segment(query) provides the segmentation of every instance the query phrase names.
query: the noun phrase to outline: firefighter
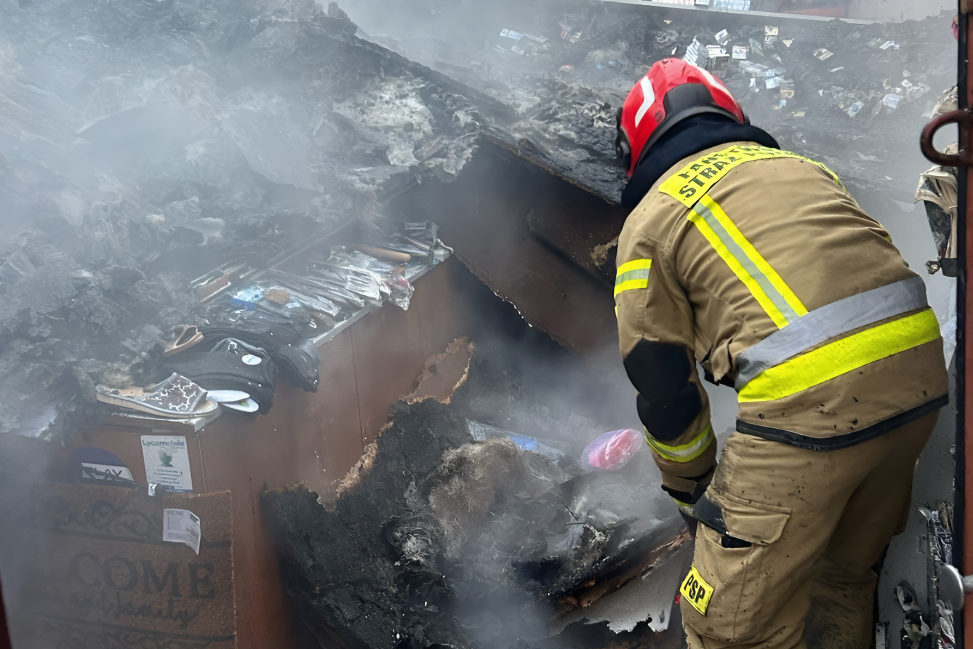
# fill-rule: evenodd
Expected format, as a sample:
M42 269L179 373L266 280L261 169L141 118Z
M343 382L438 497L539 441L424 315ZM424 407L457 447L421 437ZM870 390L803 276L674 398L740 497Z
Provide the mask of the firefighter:
M883 227L861 209L836 175L823 164L783 150L769 134L751 124L725 86L710 73L677 59L657 62L628 95L618 114L617 150L630 178L622 202L632 208L619 239L614 293L623 364L637 392L637 408L666 490L683 512L698 521L693 565L680 586L681 610L690 647L806 647L806 622L812 601L827 629L823 646L869 647L877 564L892 536L903 530L909 512L914 465L949 394L938 319L927 304L923 280L910 270ZM707 396L696 370L697 361L709 382L731 386L738 392L739 416L718 464Z

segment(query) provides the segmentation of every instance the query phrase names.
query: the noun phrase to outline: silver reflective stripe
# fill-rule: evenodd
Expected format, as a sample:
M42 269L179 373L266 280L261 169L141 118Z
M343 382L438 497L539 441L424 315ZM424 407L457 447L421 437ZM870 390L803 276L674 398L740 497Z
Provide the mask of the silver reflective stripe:
M735 385L737 391L762 372L830 339L878 321L927 306L925 285L921 277L917 276L834 302L809 312L804 316L743 351L737 358L738 372Z
M761 271L750 257L731 235L710 209L700 202L695 205L692 210L701 217L714 233L730 254L744 269L759 286L762 291L780 312L788 323L796 322L801 316L791 306L766 275Z

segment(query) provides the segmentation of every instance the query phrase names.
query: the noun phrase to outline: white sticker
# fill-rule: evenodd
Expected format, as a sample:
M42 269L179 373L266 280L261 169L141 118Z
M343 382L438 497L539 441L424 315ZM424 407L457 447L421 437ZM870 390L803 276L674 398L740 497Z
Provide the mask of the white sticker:
M201 535L200 519L189 510L179 509L164 509L163 532L163 541L170 542L182 543L194 550L197 555L199 554Z
M193 490L186 437L180 436L168 436L142 435L141 440L147 483L165 485L169 491L178 492L192 492Z
M258 365L262 362L261 358L255 355L251 354L246 354L241 357L241 359L245 364L253 366Z
M134 478L131 472L127 467L114 465L106 465L86 462L82 462L82 477L86 479L111 481L120 480L130 481L134 482Z

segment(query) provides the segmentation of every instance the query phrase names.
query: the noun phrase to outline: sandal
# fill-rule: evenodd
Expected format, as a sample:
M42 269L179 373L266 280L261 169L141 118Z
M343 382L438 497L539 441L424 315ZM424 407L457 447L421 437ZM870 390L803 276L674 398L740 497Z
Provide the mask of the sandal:
M206 416L217 412L218 404L206 398L207 391L184 376L174 373L168 379L150 388L134 388L116 389L101 385L96 385L96 397L99 401L124 408L169 418L186 418Z
M167 343L162 356L169 356L184 350L200 342L204 339L204 335L198 331L198 327L191 325L183 325L172 328L174 339Z

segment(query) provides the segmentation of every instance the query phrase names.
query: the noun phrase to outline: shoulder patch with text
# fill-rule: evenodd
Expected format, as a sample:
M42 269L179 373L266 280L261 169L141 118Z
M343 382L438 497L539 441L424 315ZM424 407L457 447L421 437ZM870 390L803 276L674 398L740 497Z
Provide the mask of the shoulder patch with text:
M660 187L661 192L674 198L690 208L732 169L746 162L760 160L785 158L802 160L818 166L829 174L840 189L845 189L839 178L824 165L794 153L765 147L740 145L712 153L693 162L668 178Z

